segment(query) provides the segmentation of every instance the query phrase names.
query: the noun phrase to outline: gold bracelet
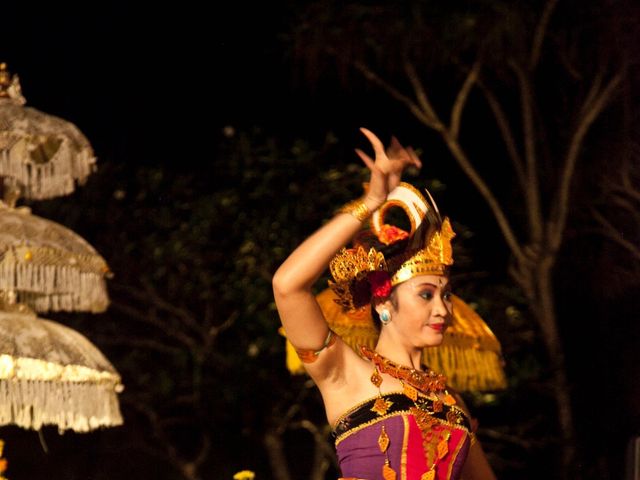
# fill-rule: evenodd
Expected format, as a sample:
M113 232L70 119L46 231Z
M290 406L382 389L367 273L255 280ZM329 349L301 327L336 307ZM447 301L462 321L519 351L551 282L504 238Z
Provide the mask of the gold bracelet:
M351 215L357 219L358 221L363 222L368 219L372 215L368 208L363 199L360 198L352 201L346 204L338 210L338 213L346 213Z

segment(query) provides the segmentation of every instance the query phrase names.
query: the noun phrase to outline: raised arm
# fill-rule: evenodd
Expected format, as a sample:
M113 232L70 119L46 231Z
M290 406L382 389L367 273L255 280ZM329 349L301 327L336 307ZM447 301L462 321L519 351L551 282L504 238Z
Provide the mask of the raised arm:
M288 338L297 349L320 350L328 336L328 327L311 289L313 285L327 267L332 257L351 240L360 229L364 221L349 213L339 213L330 221L304 241L286 260L275 273L273 280L274 296L281 320ZM382 143L373 133L365 129L360 130L370 140L375 153L375 161L359 150L355 150L369 168L371 172L369 187L362 201L369 215L383 204L388 194L399 182L402 171L409 165L420 166L420 162L412 150L402 148L395 138L386 153ZM315 377L322 377L331 370L331 365L326 362L319 362L314 368Z

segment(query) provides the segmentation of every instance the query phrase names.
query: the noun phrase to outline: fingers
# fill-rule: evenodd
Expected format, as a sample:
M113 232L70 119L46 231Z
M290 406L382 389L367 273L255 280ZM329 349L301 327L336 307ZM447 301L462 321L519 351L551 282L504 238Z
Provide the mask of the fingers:
M391 160L401 160L408 165L413 165L418 168L422 168L422 163L412 147L404 147L395 136L392 136L390 144L387 150L387 154Z
M418 156L412 147L407 147L407 151L411 160L412 164L416 166L418 168L422 168L422 163Z
M370 170L373 170L374 165L379 166L383 171L388 172L392 171L398 168L403 169L408 165L412 165L418 168L422 168L422 163L415 151L412 147L404 147L395 136L392 136L389 146L386 151L383 144L378 137L369 130L365 128L360 128L360 131L367 137L375 151L375 160L359 149L355 149L356 153ZM396 167L391 165L396 162L398 162Z
M355 152L370 170L374 170L375 164L374 160L361 150L359 149L355 149Z
M388 158L392 161L399 161L406 162L410 161L408 154L404 148L395 137L392 137L391 141L386 151Z
M402 145L394 135L393 137L392 135L390 144L388 148L388 153L393 153L391 154L395 155L402 151L404 148Z
M379 138L369 130L365 128L360 128L360 130L367 138L370 142L372 146L377 157L382 157L386 156L383 145Z

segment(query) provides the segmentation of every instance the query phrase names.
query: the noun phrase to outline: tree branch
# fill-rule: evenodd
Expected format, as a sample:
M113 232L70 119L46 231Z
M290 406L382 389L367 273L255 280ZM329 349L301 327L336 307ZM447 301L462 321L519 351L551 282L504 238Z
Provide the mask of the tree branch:
M432 122L431 128L437 131L441 131L444 127L443 123L442 123L429 100L423 85L418 75L412 62L405 58L404 65L405 72L414 90L419 105L424 113Z
M142 339L138 338L134 339L130 338L124 338L120 336L116 337L110 336L111 337L99 336L94 338L95 342L100 345L105 345L125 347L131 347L137 349L144 349L170 355L178 354L183 352L183 349L167 345L149 338Z
M623 234L616 229L601 213L594 209L593 208L592 214L603 229L599 231L604 237L616 243L627 251L638 261L640 261L640 248L637 243L628 240L624 238Z
M166 453L166 457L177 470L180 471L184 478L191 480L197 479L196 472L191 470L189 463L182 460L173 444L162 428L160 418L157 412L144 403L128 398L126 403L132 407L145 417L151 427L152 434L164 449Z
M201 467L207 459L211 450L211 440L209 435L205 430L202 434L202 440L201 445L196 454L194 459L188 463L195 476L197 474Z
M380 87L398 101L403 104L423 123L430 126L432 128L436 128L434 125L434 120L425 114L416 103L385 81L363 63L357 61L354 65L356 69L362 73L365 78Z
M592 108L592 104L600 92L601 87L604 76L604 69L605 68L601 67L594 78L592 83L586 96L581 107L580 111L579 116L584 116Z
M207 343L213 343L217 339L218 335L222 333L231 327L235 322L239 316L239 311L238 310L232 312L222 324L210 327L208 331L208 338Z
M327 436L313 423L306 419L304 419L291 425L292 428L302 428L310 432L314 440L315 446L314 457L311 469L310 480L323 480L325 477L325 473L329 465L328 459L334 459L335 457L333 450L329 445L327 441ZM337 464L334 460L332 463Z
M533 118L533 93L528 75L521 67L518 63L513 60L509 62L516 75L520 89L520 101L522 113L523 135L524 139L526 172L525 174L526 182L526 186L525 195L529 227L532 243L540 243L542 239L543 227L543 220L541 208L538 173L538 164L535 146L536 140L536 135Z
M576 128L572 136L565 158L560 178L560 182L553 205L551 220L548 225L548 236L550 240L552 249L556 250L560 246L569 208L569 192L575 166L585 136L592 124L611 99L623 78L623 72L621 69L612 77L604 88L590 102L589 108L583 108ZM596 76L594 83L600 82Z
M489 88L480 80L478 84L486 99L493 113L499 130L503 139L509 157L514 168L521 191L525 196L527 187L522 159L518 151L516 142L507 117L497 98Z
M149 281L143 281L143 284L148 300L152 301L155 305L163 309L181 319L184 324L201 335L203 335L202 327L198 322L195 315L186 309L177 306L169 302L160 296L154 286Z
M303 401L315 384L310 378L298 393L295 400L289 407L285 415L273 415L272 420L277 420L277 424L268 429L263 439L264 444L268 454L273 475L276 480L291 480L291 475L289 471L288 464L284 450L282 436L289 426L292 420L300 410Z
M112 301L110 306L131 318L153 326L157 328L170 337L178 340L189 349L193 349L196 347L196 343L193 338L178 330L172 327L166 322L160 322L152 311L142 312L134 307L114 301Z
M640 210L638 205L636 205L632 202L633 198L627 198L628 192L618 191L614 191L611 195L612 203L616 205L621 209L627 212L627 213L631 218L632 216L640 227ZM635 200L640 201L640 198L635 198Z
M605 179L604 184L606 189L614 195L622 198L626 198L640 202L640 190L632 185L632 173L629 168L623 166L624 170L619 172L618 178L615 182L611 179Z
M288 463L285 455L283 442L280 434L272 431L267 431L263 439L263 442L268 455L270 465L273 476L276 480L291 480L291 475L288 467Z
M536 27L529 62L529 71L533 71L537 66L541 53L542 47L546 33L547 28L552 14L559 0L548 0L538 23Z
M449 129L451 137L457 138L459 134L460 125L462 113L471 89L476 82L479 74L481 64L480 60L476 60L476 61L471 69L468 73L462 86L456 97L451 114L451 123Z
M576 81L581 81L583 78L582 74L577 68L572 65L570 60L565 49L563 45L558 45L555 52L560 60L560 63L564 66L567 73Z
M451 153L467 176L475 186L488 204L495 218L508 246L513 254L520 263L525 261L521 248L517 239L502 208L491 190L472 165L464 151L457 141L457 139L451 138L446 131L440 132Z

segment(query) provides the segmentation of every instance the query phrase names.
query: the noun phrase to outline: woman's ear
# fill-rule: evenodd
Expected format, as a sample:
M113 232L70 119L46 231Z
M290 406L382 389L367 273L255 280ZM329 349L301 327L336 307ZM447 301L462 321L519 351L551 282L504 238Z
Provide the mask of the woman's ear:
M377 312L379 316L383 310L386 310L390 312L394 310L393 304L392 303L390 297L389 297L385 299L376 299L374 302L376 312Z

